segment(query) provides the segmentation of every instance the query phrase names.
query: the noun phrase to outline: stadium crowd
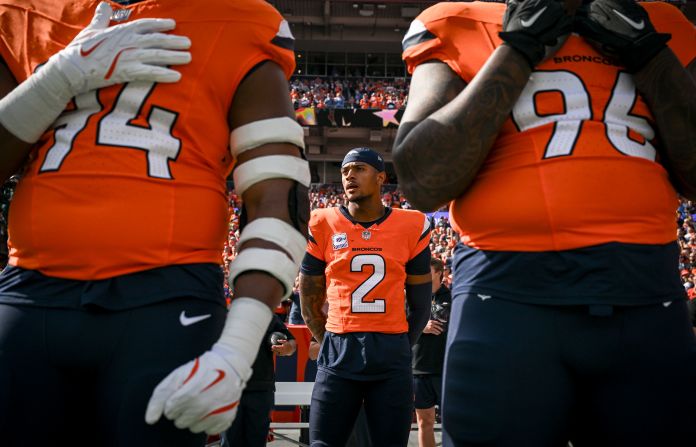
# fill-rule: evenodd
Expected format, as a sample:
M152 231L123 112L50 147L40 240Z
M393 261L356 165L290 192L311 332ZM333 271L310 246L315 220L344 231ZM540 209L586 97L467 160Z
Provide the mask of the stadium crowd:
M379 80L365 79L353 79L293 78L290 83L290 97L295 108L303 108L312 107L320 109L331 108L390 109L400 109L404 107L408 98L409 81L404 79Z
M677 225L677 235L681 250L679 261L679 268L683 284L689 299L696 299L696 202L682 200L676 213ZM448 269L451 265L453 252L457 239L456 233L452 228L446 216L432 217L432 232L430 248L433 256L443 261ZM226 273L228 273L229 263L236 254L236 246L239 236L239 220L241 212L241 200L232 190L229 194L229 233L223 250L222 261ZM310 190L310 203L311 209L324 208L345 205L347 201L340 185L316 184ZM397 208L411 209L411 205L397 188L387 187L382 197L383 205ZM7 204L10 200L5 200L0 215L0 235L5 241L5 220ZM225 284L226 297L230 297L229 287ZM449 270L444 278L448 282ZM4 257L1 261L5 261L6 252Z
M677 231L678 239L681 249L679 263L679 267L683 284L690 300L696 299L696 224L694 221L696 218L696 203L684 200L680 204L677 213L677 219L678 227Z
M678 227L677 234L681 250L679 265L682 280L689 299L696 299L696 202L682 200L676 214ZM445 282L448 286L451 279L450 270L454 248L457 242L457 235L451 226L447 217L441 214L431 219L432 229L430 248L433 256L443 261L446 267ZM310 189L310 203L311 209L333 207L347 204L341 185L317 184ZM230 233L223 252L223 262L227 271L229 262L236 253L235 248L239 235L238 227L241 204L237 195L233 191L230 195ZM382 199L385 206L410 209L411 207L401 191L393 187L386 187ZM226 292L229 297L229 288L225 285Z

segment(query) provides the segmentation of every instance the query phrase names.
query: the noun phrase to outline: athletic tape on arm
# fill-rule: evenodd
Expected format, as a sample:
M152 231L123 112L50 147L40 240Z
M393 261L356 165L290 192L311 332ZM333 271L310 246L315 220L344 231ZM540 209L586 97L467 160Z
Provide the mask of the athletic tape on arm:
M257 218L246 225L240 236L238 243L239 246L248 240L258 238L274 243L288 252L297 266L301 264L306 248L306 240L300 232L287 223L277 218Z
M259 182L274 178L280 178L291 179L305 186L309 186L311 179L308 162L298 157L287 155L272 155L252 159L236 167L233 174L234 183L237 194L241 195L250 187Z
M249 271L261 271L266 272L274 277L284 285L285 291L283 298L287 298L292 291L293 286L298 273L298 265L293 261L284 253L280 251L272 249L252 248L247 248L242 250L230 265L229 284L233 287L235 279L244 272Z
M304 132L301 126L294 120L288 117L280 117L256 121L239 127L230 133L230 146L232 154L236 158L242 153L260 146L271 143L290 143L304 150Z

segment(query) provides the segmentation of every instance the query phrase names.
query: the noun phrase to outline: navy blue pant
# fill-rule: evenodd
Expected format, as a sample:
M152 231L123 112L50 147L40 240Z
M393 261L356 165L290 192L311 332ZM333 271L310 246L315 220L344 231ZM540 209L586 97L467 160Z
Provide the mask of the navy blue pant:
M274 402L274 394L273 390L245 390L242 395L236 417L232 425L226 432L227 445L231 447L262 447L266 446L271 420L270 415Z
M611 315L599 316L590 314L588 306L542 306L522 304L485 296L485 300L475 294L456 297L453 302L445 363L443 403L444 446L506 446L564 447L569 439L577 447L629 446L634 447L684 447L696 445L696 340L690 326L684 301L637 307L613 308Z
M145 424L145 409L154 387L174 369L202 354L217 340L224 324L226 311L222 305L196 299L178 299L124 311L82 310L46 308L0 304L0 445L16 447L43 447L51 445L121 447L159 446L200 447L205 443L205 435L178 429L164 417L154 426ZM209 314L209 318L187 326L180 324L180 315L185 311L188 317Z
M408 442L412 418L413 404L412 376L410 370L405 370L403 374L396 375L386 379L373 381L361 381L346 379L319 369L315 380L310 411L310 443L312 447L344 447L350 435L361 407L364 406L370 438L373 445L381 447L405 447Z

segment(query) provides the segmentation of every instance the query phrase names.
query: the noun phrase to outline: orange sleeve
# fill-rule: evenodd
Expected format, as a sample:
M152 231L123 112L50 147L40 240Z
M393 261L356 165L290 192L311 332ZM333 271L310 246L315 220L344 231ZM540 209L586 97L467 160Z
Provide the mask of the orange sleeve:
M287 79L291 77L295 69L295 58L294 49L295 41L290 29L288 22L273 8L269 8L268 18L265 22L269 24L268 28L264 27L257 28L258 36L258 42L260 53L264 55L266 59L277 63L283 70Z
M679 59L683 66L687 66L696 59L696 27L682 13L679 9L670 4L662 2L649 2L640 4L645 8L649 15L651 20L657 31L661 32L670 33L672 37L668 45Z
M418 221L419 223L419 236L410 255L409 260L413 259L421 253L425 248L429 246L431 237L431 232L430 221L426 215L419 213L423 219Z
M466 82L470 82L490 56L493 50L499 46L502 42L498 35L501 26L505 5L501 3L475 2L461 2L457 3L441 3L429 8L414 20L402 42L404 60L410 73L420 64L429 60L438 60L445 63Z
M427 9L412 22L402 42L403 53L402 57L410 74L422 63L431 60L438 60L447 64L460 75L461 71L457 64L457 60L446 31L447 18L456 10L446 3L439 3Z
M326 261L324 253L324 237L321 223L322 221L320 213L315 211L311 213L309 225L309 232L307 248L307 253L319 260Z

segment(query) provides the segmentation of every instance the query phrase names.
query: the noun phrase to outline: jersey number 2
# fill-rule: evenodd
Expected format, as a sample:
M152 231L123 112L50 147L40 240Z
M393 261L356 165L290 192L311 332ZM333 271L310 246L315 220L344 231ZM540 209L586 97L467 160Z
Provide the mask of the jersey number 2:
M385 278L385 261L381 256L373 254L357 255L352 258L350 266L351 272L362 272L365 266L371 266L374 272L361 284L355 290L351 295L351 311L354 313L385 313L386 307L386 299L374 299L371 301L364 301L366 295L376 287Z
M119 94L111 111L101 118L97 126L96 144L109 146L143 150L147 153L147 167L150 178L172 179L168 161L177 159L181 147L181 140L171 135L178 116L175 112L153 105L147 118L147 127L136 125L131 123L139 114L155 86L154 82L132 82L124 85ZM98 97L98 90L85 93L74 98L75 109L64 113L54 123L54 143L48 150L39 172L51 172L59 170L63 162L72 149L73 143L78 134L84 130L90 117L103 109Z

